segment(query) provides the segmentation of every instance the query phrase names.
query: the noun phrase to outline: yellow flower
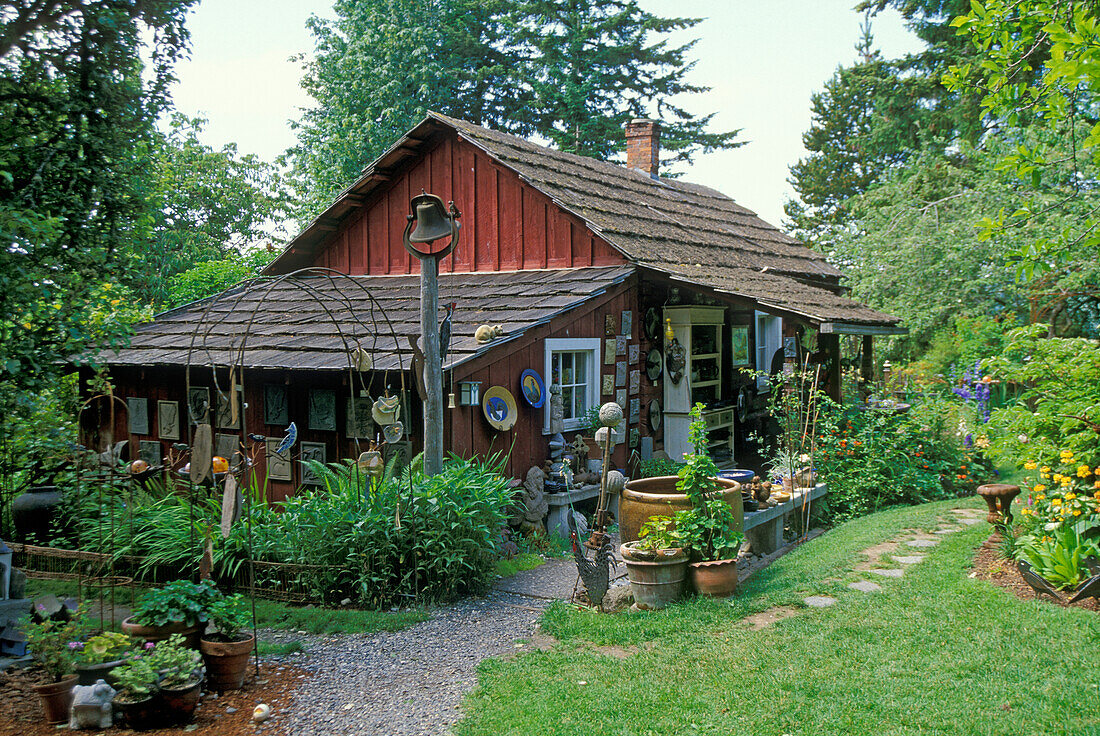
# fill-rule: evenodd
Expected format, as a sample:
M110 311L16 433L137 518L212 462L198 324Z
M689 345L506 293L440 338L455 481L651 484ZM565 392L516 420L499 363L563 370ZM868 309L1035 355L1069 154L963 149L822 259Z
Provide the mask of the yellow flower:
M1044 494L1040 494L1036 496L1036 500L1040 501L1045 499L1046 497Z
M1031 515L1032 511L1027 508L1025 508L1021 510L1021 514L1024 515Z
M1077 497L1075 493L1070 492L1070 493L1065 494L1064 498L1068 501L1073 499Z
M1062 487L1067 487L1071 485L1072 479L1068 477L1063 476L1060 482Z
M1079 478L1085 478L1091 475L1091 471L1088 465L1080 465L1077 469L1076 473Z
M1100 476L1100 466L1099 466L1094 469L1094 474Z
M1041 473L1045 474L1049 474L1051 472L1051 468L1048 466L1042 466L1040 469Z
M1072 458L1073 454L1073 452L1067 449L1066 450L1062 450L1060 453L1060 457L1065 458Z
M1028 470L1033 470L1037 468L1037 464L1033 461L1029 461L1025 463L1024 468Z
M1064 476L1063 476L1059 473L1055 473L1053 476L1053 481L1058 482L1062 480Z
M1042 484L1038 484L1033 487L1033 492L1038 493L1042 493L1046 488L1046 486Z
M1073 512L1073 516L1079 516L1081 513L1081 511L1079 510L1074 510Z
M1062 502L1062 500L1058 498L1053 498L1050 503L1054 506L1060 506Z
M111 306L117 306L121 303L119 299L114 299L110 301Z

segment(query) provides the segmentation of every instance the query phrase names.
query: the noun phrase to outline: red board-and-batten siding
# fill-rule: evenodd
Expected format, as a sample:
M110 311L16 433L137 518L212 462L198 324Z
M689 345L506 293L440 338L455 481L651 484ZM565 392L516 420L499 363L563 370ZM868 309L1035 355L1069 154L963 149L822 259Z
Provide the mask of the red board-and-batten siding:
M442 198L445 203L452 199L462 215L460 240L455 252L441 263L440 272L506 271L549 268L566 268L623 264L628 260L592 232L582 220L562 210L550 198L522 181L515 172L498 164L478 148L454 134L444 139L407 171L394 179L392 184L369 197L361 211L342 224L318 253L314 263L354 275L389 275L418 273L419 263L406 252L401 242L411 199L423 189Z

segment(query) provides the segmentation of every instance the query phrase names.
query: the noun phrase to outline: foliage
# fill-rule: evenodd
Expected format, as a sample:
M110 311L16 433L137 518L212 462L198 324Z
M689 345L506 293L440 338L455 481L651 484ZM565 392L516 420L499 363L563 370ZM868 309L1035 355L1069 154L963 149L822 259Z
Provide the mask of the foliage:
M639 538L636 543L637 549L655 551L665 549L671 549L683 546L682 536L677 527L673 518L669 516L655 515L650 517L641 524L639 531Z
M693 116L679 106L679 96L706 91L685 81L691 65L684 60L692 44L668 46L668 33L693 27L698 20L659 17L639 8L636 0L487 0L337 0L332 21L313 16L308 23L317 47L301 84L316 101L295 125L299 142L287 153L303 202L300 221L317 214L375 158L432 110L521 135L537 135L567 150L606 159L623 150L622 124L634 117L656 116L666 128L663 146L676 159L688 160L697 153L734 146L734 133L707 133L711 115Z
M1001 456L1021 464L1027 459L1054 458L1063 448L1084 456L1100 454L1100 350L1094 341L1078 338L1049 338L1046 325L1037 324L1010 330L1002 353L983 362L985 369L994 377L1005 382L1018 393L1018 399L993 411L990 420L993 449Z
M106 631L90 638L77 647L77 662L82 665L93 665L120 660L131 647L134 642L126 635L118 632Z
M253 623L247 599L240 594L230 596L225 596L214 601L209 608L209 618L217 630L218 634L227 641L235 641L239 639L242 631Z
M133 618L135 623L145 626L163 626L182 623L192 627L209 621L211 606L223 596L211 580L206 580L196 583L186 580L176 580L146 594L134 609Z
M158 683L161 688L181 688L196 683L201 676L199 670L202 661L199 652L186 646L183 634L173 634L166 640L157 643L150 649L144 650L141 655L154 672L158 673L160 677Z
M172 308L217 294L244 280L256 277L263 268L275 258L277 254L274 249L264 248L239 256L233 256L220 260L203 261L195 264L186 270L176 274L169 279L167 286L168 293L164 303L165 307Z
M136 656L129 659L111 672L118 692L116 699L131 702L138 702L146 699L158 690L157 682L160 674L152 667L148 657Z
M41 665L55 682L59 682L72 673L79 648L79 641L83 625L83 612L78 612L64 621L55 620L51 618L40 620L28 617L20 621L20 628L26 638L28 648L35 661ZM40 610L44 610L41 604L37 604Z
M638 473L639 477L644 478L668 476L678 475L684 464L667 458L650 458L652 459L640 461Z
M1100 556L1100 550L1095 543L1084 539L1069 525L1045 534L1032 536L1024 535L1017 538L1015 554L1017 560L1025 560L1031 565L1035 572L1057 588L1073 590L1091 574L1085 564L1085 556Z
M595 433L602 425L599 418L600 410L600 405L595 405L588 408L581 417L578 417L578 422L577 431L582 435L588 437L594 437Z

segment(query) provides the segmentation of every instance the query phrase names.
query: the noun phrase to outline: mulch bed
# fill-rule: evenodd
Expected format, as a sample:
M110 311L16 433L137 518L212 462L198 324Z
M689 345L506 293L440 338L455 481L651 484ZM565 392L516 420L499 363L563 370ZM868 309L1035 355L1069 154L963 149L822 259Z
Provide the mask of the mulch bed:
M152 736L195 734L213 736L236 736L260 734L271 736L285 734L283 714L306 671L292 665L273 662L261 662L258 678L250 677L242 690L216 696L205 692L192 726L141 731ZM37 668L0 672L0 736L56 736L59 727L43 723L43 715L39 697L31 687L48 681L45 673ZM272 708L272 719L263 724L254 724L251 719L253 710L258 703L268 703ZM95 733L110 734L133 734L137 732L122 728L111 728Z
M1039 596L1023 579L1014 563L1002 558L998 550L991 550L983 547L979 549L974 561L973 569L977 576L1007 590L1022 599L1039 599L1053 605L1080 608L1100 613L1100 604L1092 597L1071 605L1065 602L1056 602L1048 595Z

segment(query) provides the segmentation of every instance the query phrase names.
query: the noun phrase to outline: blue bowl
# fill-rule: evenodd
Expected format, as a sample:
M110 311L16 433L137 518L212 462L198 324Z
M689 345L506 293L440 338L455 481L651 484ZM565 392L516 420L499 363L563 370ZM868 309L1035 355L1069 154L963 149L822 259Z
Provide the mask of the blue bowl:
M732 480L742 484L747 484L751 482L756 473L750 469L732 469L728 470L719 471L718 477L723 479Z

